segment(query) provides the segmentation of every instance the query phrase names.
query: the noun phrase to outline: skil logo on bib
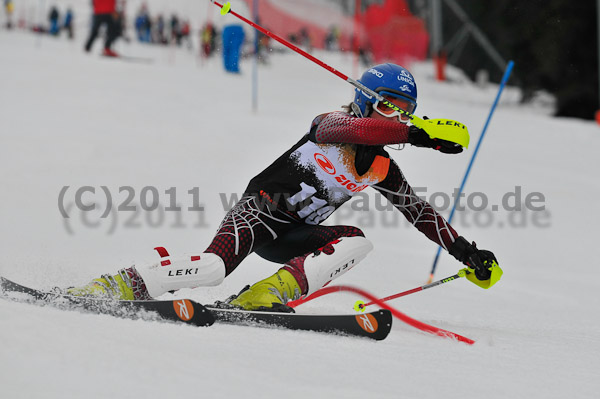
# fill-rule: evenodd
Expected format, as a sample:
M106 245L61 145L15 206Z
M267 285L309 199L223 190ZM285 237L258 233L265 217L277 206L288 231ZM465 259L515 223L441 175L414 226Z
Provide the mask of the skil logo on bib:
M326 157L322 154L318 153L314 153L314 158L318 165L327 173L331 175L335 175L336 174L336 170L332 162Z

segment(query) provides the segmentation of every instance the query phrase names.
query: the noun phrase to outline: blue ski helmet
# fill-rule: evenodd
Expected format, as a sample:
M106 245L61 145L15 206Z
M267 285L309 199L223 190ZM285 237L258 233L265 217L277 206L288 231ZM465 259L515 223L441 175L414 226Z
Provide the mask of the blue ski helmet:
M417 100L417 87L413 76L408 70L401 66L389 63L374 66L365 72L358 81L370 89L378 93L407 100L414 104L416 110ZM367 116L368 105L373 105L376 101L373 97L363 93L360 89L356 88L352 108L355 114L360 117ZM356 108L360 109L360 115L357 111Z

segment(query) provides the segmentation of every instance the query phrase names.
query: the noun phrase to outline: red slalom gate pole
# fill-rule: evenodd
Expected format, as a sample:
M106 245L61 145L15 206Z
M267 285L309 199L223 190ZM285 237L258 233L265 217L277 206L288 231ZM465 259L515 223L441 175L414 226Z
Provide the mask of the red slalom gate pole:
M361 289L349 286L336 286L332 287L325 287L314 294L320 294L314 297L316 297L335 292L340 292L344 291L349 292L353 292L360 295L378 305L382 308L389 310L393 315L395 317L407 324L422 331L435 335L443 337L450 338L472 345L476 342L469 338L460 335L419 321L408 316L396 309L386 304L381 300L369 293Z

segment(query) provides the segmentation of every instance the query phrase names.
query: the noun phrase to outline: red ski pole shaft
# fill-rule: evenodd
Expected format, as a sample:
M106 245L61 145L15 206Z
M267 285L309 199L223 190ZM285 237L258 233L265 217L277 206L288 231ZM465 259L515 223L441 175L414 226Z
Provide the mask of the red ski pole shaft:
M213 0L211 2L221 8L223 15L229 13L256 29L294 51L334 74L370 96L374 97L381 102L391 108L406 115L410 119L419 118L408 112L399 108L395 105L387 100L380 94L370 89L359 82L351 78L320 60L306 52L300 48L271 32L259 25L251 21L232 10L231 10L229 2L225 3L225 6Z
M393 299L411 294L449 282L465 276L468 273L466 269L461 269L457 274L420 287L419 287L374 301L374 300L365 304L358 302L355 305L355 310L363 309L367 306L380 302L384 302ZM317 291L310 296L293 301L288 302L287 306L296 307L302 304L322 296L336 291L336 286L331 287L326 287Z
M409 290L393 295L383 298L379 299L380 302L385 302L397 298L421 291L430 288L452 281L462 277L465 275L463 269L458 273L454 275L437 281L426 285ZM361 309L365 309L364 308L375 303L375 301L372 301L365 304L360 304L357 306Z

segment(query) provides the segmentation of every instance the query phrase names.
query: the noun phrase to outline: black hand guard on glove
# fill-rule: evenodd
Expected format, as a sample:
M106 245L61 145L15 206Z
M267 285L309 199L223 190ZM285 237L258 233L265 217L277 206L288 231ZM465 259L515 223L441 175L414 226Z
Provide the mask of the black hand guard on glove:
M428 134L423 130L413 125L409 127L409 131L408 140L410 144L419 147L423 147L432 148L439 151L443 153L452 154L456 154L460 153L464 150L461 145L450 141L439 139L434 139L430 138Z
M477 248L474 241L471 245L464 237L459 236L450 248L449 253L461 262L470 268L474 269L474 273L477 279L481 281L488 280L491 276L491 272L490 268L493 263L498 263L493 253L487 250L481 250Z

